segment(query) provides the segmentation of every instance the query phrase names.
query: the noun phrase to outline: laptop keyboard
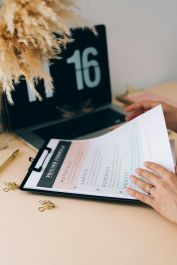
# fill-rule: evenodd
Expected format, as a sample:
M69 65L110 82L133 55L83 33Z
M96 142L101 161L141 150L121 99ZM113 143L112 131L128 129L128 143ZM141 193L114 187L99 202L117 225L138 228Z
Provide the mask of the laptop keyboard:
M115 111L111 109L107 109L105 110L99 111L91 114L87 114L81 117L78 117L74 119L59 123L33 131L33 133L37 134L40 137L45 140L49 138L71 139L74 139L85 135L97 131L101 130L122 122L125 120L125 116L122 114Z

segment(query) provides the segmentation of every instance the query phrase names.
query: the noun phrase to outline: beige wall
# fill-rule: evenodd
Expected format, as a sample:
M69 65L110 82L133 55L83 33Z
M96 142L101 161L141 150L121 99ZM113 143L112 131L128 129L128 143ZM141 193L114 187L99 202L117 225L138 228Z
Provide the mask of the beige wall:
M177 0L77 0L77 2L80 7L80 13L92 23L103 23L107 25L108 33L109 50L110 60L112 85L114 94L122 92L125 90L128 84L138 87L147 87L158 84L171 81L177 81Z

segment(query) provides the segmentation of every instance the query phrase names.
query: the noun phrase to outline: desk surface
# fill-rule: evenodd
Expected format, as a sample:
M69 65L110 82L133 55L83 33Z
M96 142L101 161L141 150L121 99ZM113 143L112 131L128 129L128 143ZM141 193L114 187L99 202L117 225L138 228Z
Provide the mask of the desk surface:
M3 192L4 182L15 182L20 184L25 175L30 164L28 160L29 156L34 156L37 152L31 148L14 136L9 135L9 146L20 148L20 153L0 174L0 264L7 265L105 265L127 265L131 264L142 265L173 265L177 265L177 226L167 221L152 209L147 207L130 205L117 203L111 203L67 198L46 196L33 194L26 192L18 191ZM43 213L38 211L39 201L49 199L56 204L57 208ZM168 88L172 96L176 95L177 100L177 84L170 84ZM177 139L176 133L172 133L171 137ZM164 85L159 88L163 91Z

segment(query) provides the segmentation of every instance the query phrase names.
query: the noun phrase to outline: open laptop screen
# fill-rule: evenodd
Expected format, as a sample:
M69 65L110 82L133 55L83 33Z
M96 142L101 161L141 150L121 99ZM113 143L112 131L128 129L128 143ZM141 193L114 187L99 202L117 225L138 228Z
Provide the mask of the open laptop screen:
M24 80L18 85L12 95L14 102L14 106L9 105L5 97L5 107L7 114L8 122L10 130L14 130L46 122L53 120L67 118L67 114L77 113L85 107L86 111L92 108L97 108L110 103L111 101L111 90L109 72L105 25L96 26L98 35L94 35L90 30L74 29L73 32L73 42L68 44L66 48L63 51L60 60L53 60L49 69L54 81L55 93L48 92L47 95L44 90L43 80L39 82L37 89L43 97L43 101L39 102L31 92Z

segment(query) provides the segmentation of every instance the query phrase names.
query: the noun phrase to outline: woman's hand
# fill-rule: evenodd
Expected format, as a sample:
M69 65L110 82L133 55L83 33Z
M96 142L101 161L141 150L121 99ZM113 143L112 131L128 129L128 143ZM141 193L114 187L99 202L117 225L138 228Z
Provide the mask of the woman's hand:
M162 102L150 101L140 101L142 102L138 102L126 107L125 110L129 113L126 118L127 121L129 121L143 113L147 111L160 104L161 104L163 109L165 118L167 125L168 128L177 132L177 108L168 104Z
M137 169L136 172L139 176L145 180L143 180L134 176L130 177L133 183L140 187L140 188L147 193L145 194L137 191L131 188L128 188L127 191L130 195L143 202L147 204L153 208L162 215L169 220L177 224L177 175L169 171L163 167L155 163L149 162L145 162L145 167L151 171L143 169Z

